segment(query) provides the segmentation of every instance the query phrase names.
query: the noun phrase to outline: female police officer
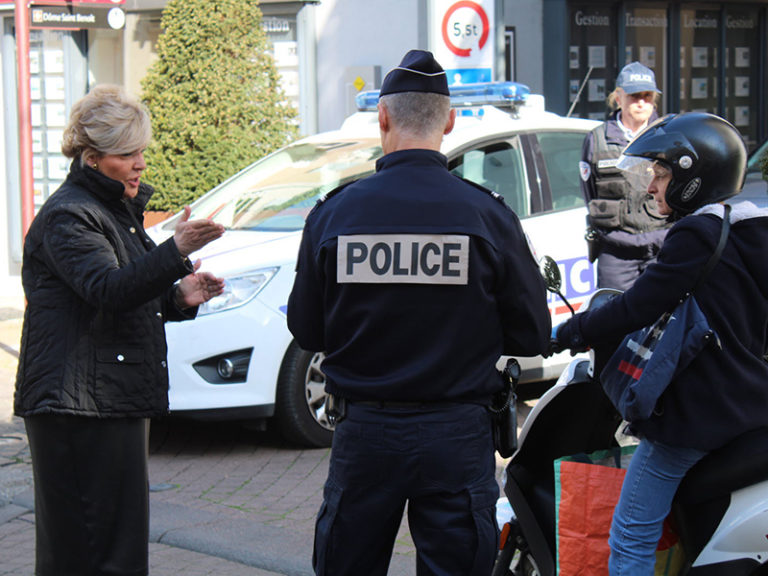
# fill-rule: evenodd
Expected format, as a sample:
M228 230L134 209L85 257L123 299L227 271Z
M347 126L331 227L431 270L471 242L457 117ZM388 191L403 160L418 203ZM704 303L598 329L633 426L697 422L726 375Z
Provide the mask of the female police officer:
M609 106L616 108L607 121L594 129L585 138L580 165L581 185L589 211L587 237L591 261L598 260L597 275L598 287L626 290L656 257L669 227L665 216L659 213L647 192L642 179L617 169L616 164L623 150L636 135L657 118L655 103L659 93L653 71L638 62L632 62L622 69L616 81L616 88L609 97Z
M379 121L384 156L378 161L375 174L329 194L308 216L299 255L295 284L288 304L288 325L301 347L327 353L323 366L329 394L346 402L346 417L337 424L323 503L316 523L314 566L318 575L385 575L406 502L410 529L417 551L417 574L490 574L497 546L494 506L498 495L490 415L485 407L504 384L494 365L501 354L536 355L547 349L550 325L544 284L515 214L489 192L451 175L439 150L442 139L455 125L445 73L429 52L413 50L386 76L380 92Z

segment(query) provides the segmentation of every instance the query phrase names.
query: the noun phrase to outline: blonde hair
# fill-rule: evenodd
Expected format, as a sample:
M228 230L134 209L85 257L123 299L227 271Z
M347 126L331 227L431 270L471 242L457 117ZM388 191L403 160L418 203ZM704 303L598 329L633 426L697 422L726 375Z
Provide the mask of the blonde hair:
M620 108L618 100L620 92L621 93L625 91L621 88L617 86L608 96L606 100L608 106L611 111L614 111ZM654 107L658 108L659 100L659 94L657 91L654 95L653 103Z
M148 111L140 102L127 94L121 87L113 85L100 85L95 87L72 107L69 121L64 131L62 142L62 153L69 158L80 158L82 164L85 160L84 156L94 152L97 156L126 154L145 149L151 138L151 125Z

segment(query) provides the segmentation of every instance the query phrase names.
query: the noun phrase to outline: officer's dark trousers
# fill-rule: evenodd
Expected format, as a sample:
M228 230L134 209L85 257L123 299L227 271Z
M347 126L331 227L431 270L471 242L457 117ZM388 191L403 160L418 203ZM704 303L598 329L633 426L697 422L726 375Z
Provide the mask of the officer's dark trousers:
M485 406L457 405L423 409L400 409L351 404L346 419L338 424L334 437L328 480L325 485L324 500L317 518L313 562L317 576L385 576L407 501L409 527L417 552L416 574L420 576L434 575L481 576L490 574L498 545L495 505L499 492L495 477L495 464L490 418Z
M148 531L149 527L147 451L148 420L139 418L118 418L106 419L61 415L39 415L25 418L25 423L31 451L34 479L36 538L36 576L145 576L148 572Z

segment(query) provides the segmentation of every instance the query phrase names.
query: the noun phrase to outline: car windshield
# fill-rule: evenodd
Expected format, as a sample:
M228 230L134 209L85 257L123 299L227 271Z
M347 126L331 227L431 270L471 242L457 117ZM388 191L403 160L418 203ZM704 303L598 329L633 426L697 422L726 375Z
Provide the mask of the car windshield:
M286 147L255 163L228 180L192 205L192 218L210 218L231 230L289 231L302 229L307 215L319 197L341 185L372 173L376 160L383 152L378 138L352 140L339 139L325 142L300 142Z

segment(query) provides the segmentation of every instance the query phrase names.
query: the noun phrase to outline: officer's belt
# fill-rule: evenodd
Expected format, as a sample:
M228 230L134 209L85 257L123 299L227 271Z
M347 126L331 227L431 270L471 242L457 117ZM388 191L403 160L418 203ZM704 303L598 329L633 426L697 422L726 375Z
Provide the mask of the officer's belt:
M362 406L378 408L384 408L405 409L454 407L460 404L456 402L431 402L427 401L409 402L387 401L348 401L348 403L354 406Z

